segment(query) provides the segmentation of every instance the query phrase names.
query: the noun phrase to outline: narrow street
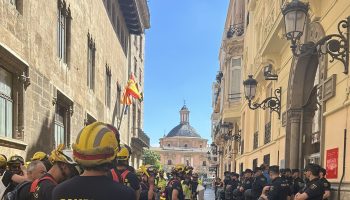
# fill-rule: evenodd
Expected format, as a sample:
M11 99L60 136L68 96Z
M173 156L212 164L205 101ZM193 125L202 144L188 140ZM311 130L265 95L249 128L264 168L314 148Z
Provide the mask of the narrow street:
M204 199L205 200L214 200L215 198L214 190L211 188L207 188L205 192Z

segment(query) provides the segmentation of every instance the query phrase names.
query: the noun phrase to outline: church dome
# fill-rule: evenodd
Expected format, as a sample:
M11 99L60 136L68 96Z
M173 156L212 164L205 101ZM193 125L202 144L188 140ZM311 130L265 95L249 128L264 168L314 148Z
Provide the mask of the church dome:
M181 109L180 112L180 124L175 127L168 133L166 137L173 137L177 136L186 137L196 137L200 138L200 136L197 132L189 123L189 114L190 112L186 106L185 104Z
M187 123L185 124L180 124L175 127L170 131L166 137L173 137L177 136L188 137L196 137L200 138L200 136L194 128Z

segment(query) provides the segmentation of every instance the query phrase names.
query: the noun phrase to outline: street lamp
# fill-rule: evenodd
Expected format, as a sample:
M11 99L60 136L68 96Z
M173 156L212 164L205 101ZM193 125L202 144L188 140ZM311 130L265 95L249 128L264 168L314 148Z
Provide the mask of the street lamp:
M256 102L252 104L252 101L255 97L256 93L256 89L258 82L254 79L252 75L248 75L248 79L243 82L244 87L245 97L248 101L248 105L250 109L255 110L259 108L261 108L265 110L266 108L270 108L271 113L273 111L277 113L278 113L278 117L280 120L281 104L281 88L277 88L274 92L275 96L267 98L260 103L256 103Z
M313 53L317 53L319 56L329 54L332 58L330 61L338 60L342 62L344 66L344 74L348 74L349 62L349 46L350 24L350 15L346 19L342 20L338 23L338 30L339 34L331 34L326 36L322 38L316 43L312 43L305 47L313 50ZM309 6L307 3L300 2L299 0L294 0L291 2L286 4L282 9L282 13L284 17L285 29L285 33L287 40L291 40L291 48L294 56L299 56L297 50L300 39L304 32L305 26L307 21ZM303 51L305 49L299 49L299 51Z

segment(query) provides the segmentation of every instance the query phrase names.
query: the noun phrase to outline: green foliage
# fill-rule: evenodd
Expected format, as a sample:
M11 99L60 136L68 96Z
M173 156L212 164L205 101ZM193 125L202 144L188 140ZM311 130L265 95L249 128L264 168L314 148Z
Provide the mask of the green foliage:
M143 153L143 164L146 165L154 165L155 167L159 169L160 167L160 156L157 152L147 149L145 149Z

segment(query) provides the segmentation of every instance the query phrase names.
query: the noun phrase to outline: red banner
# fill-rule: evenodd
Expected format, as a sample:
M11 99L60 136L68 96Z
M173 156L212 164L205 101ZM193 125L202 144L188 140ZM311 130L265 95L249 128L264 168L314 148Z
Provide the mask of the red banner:
M337 179L338 175L338 152L339 152L338 148L333 148L335 149L331 149L327 150L326 159L326 169L327 173L326 178L329 179Z

